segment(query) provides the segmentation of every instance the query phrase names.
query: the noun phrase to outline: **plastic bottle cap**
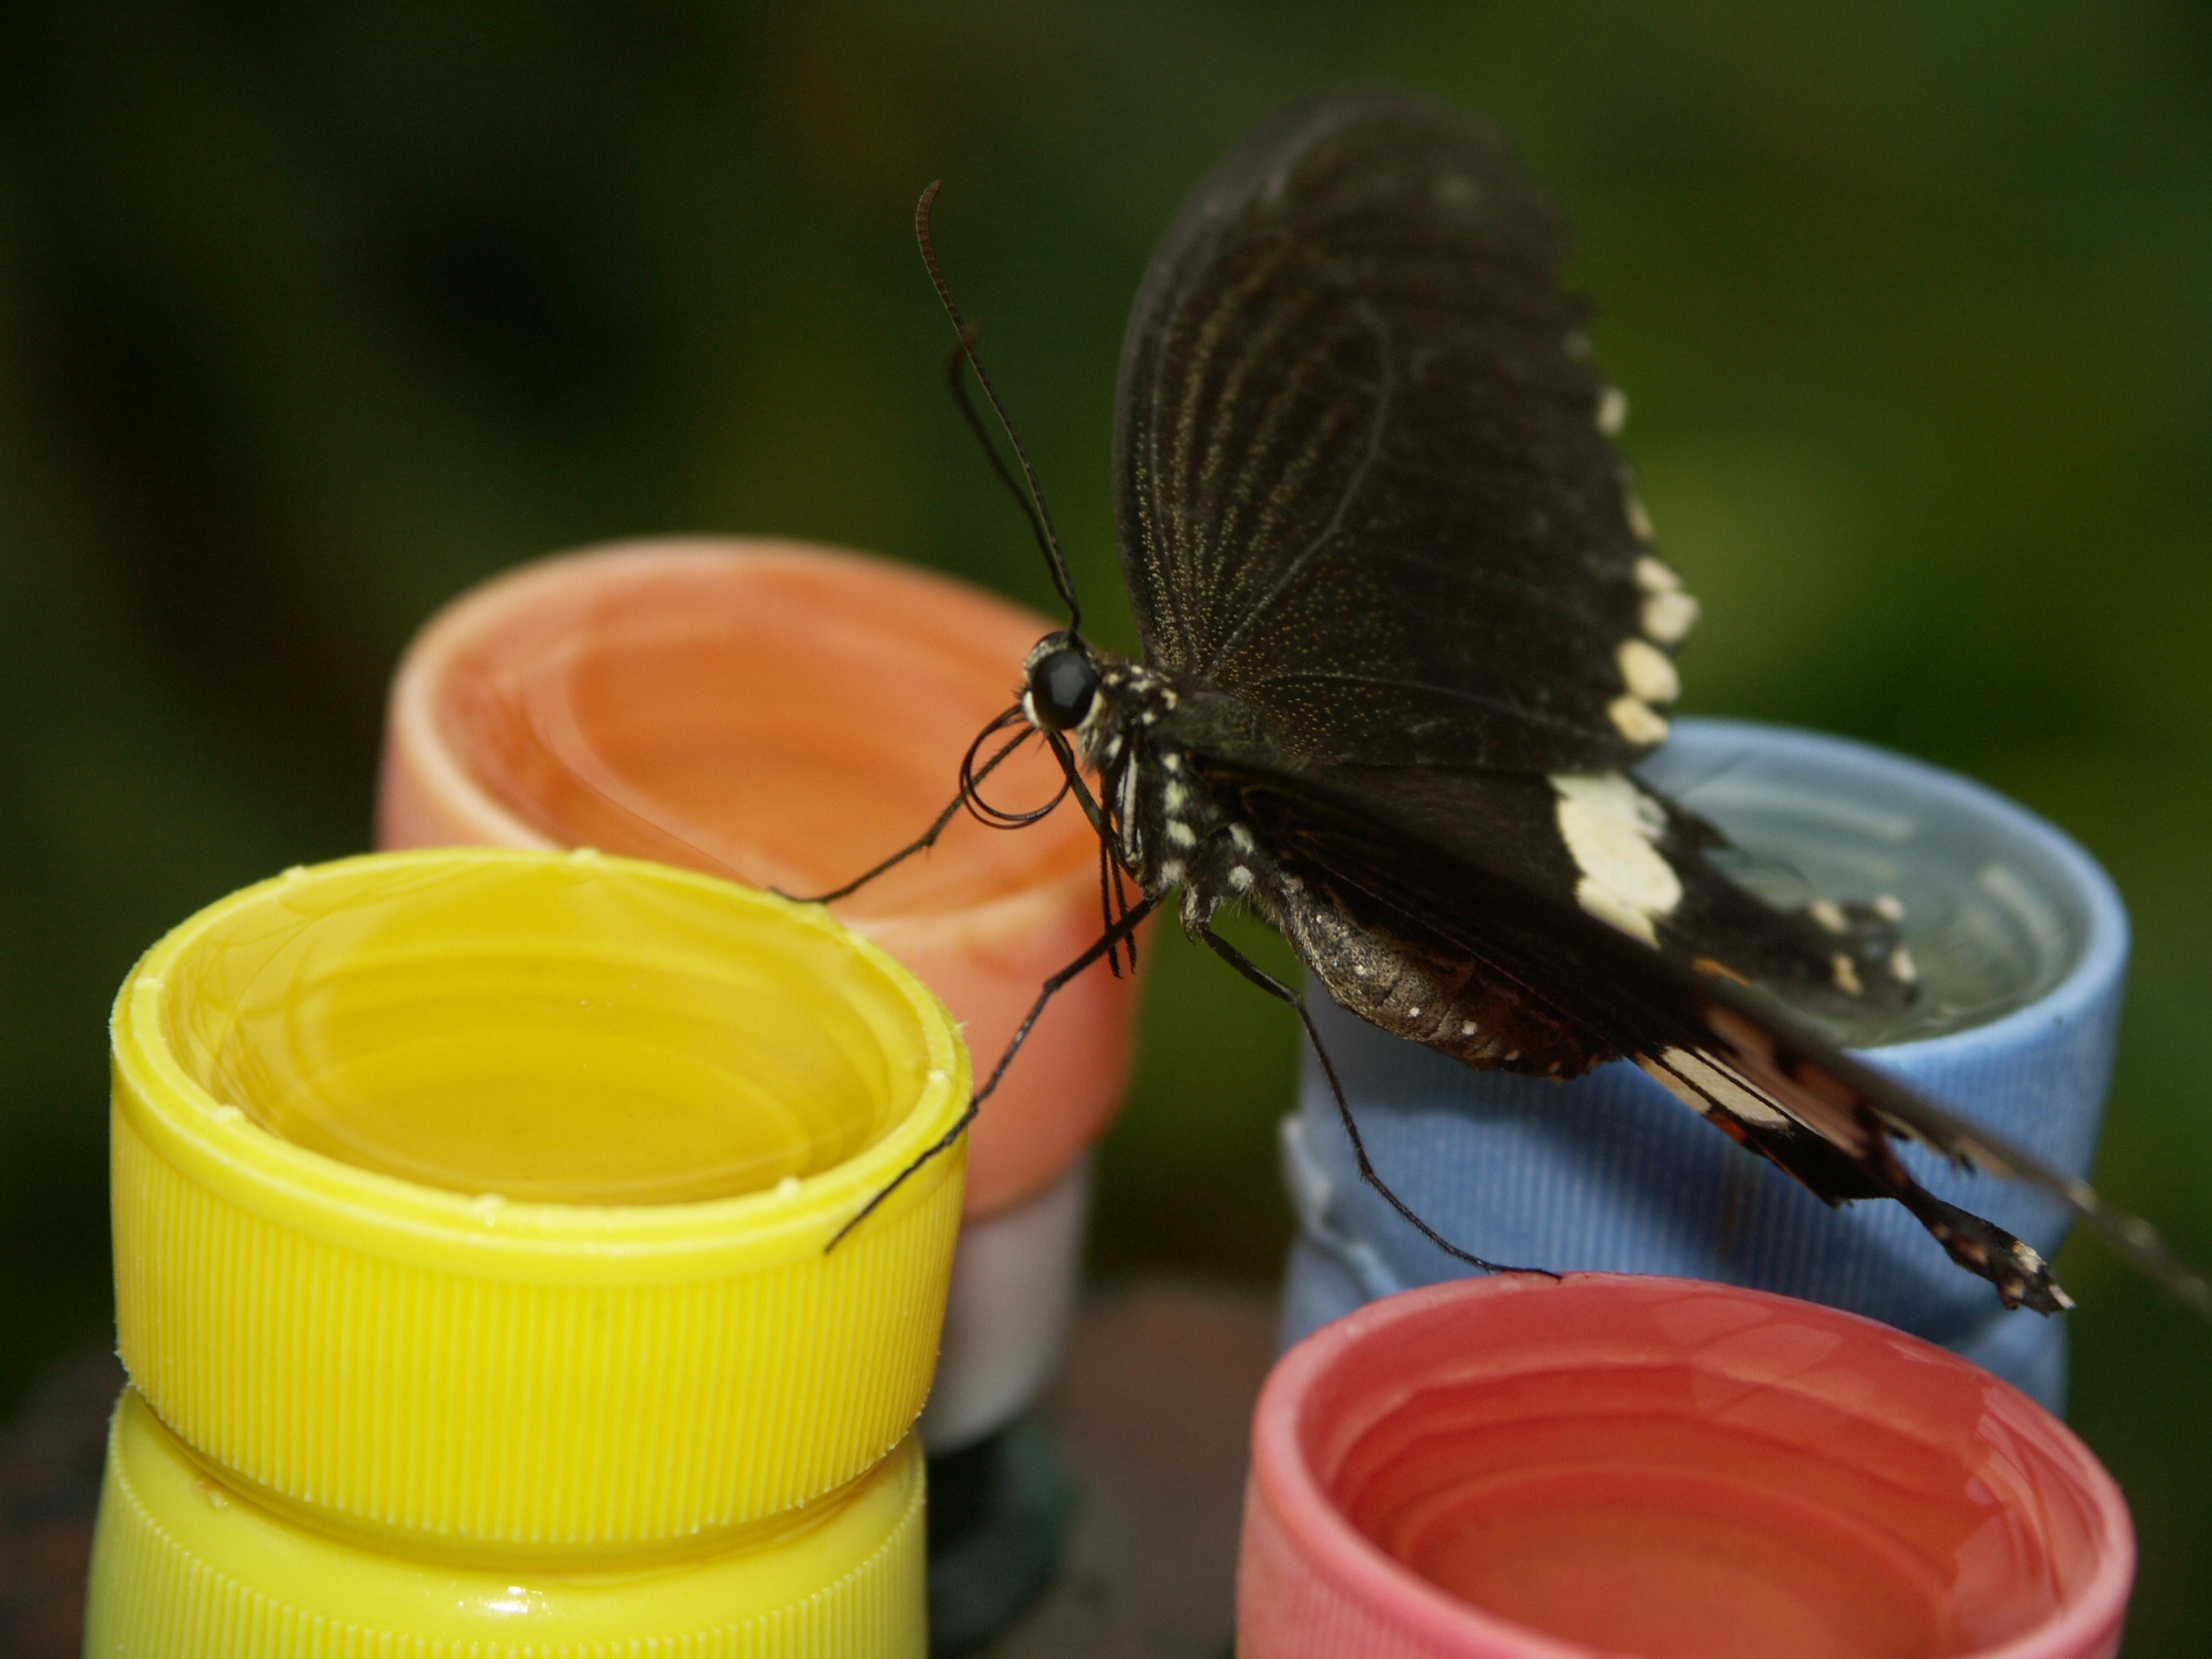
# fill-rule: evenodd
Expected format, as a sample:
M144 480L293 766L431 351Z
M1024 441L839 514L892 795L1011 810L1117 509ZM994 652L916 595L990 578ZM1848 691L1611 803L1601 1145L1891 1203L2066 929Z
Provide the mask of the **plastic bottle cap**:
M910 974L823 913L690 873L596 855L467 849L374 855L290 873L211 906L156 945L124 984L114 1015L113 1198L121 1354L135 1383L171 1429L270 1501L455 1546L560 1551L646 1547L742 1525L846 1484L899 1441L922 1407L935 1357L960 1200L963 1147L929 1161L832 1252L830 1238L958 1118L969 1094L968 1058L948 1014Z
M219 1654L226 1659L292 1659L292 1656L474 1656L478 1659L631 1659L642 1653L918 1659L925 1649L923 1476L918 1449L912 1439L849 1488L719 1548L684 1551L642 1567L573 1577L395 1551L269 1510L196 1459L133 1391L126 1391L114 1419L92 1568L86 1652L105 1655Z
M953 798L960 755L1018 693L1020 663L1052 623L963 583L864 556L787 542L687 539L624 543L552 558L496 578L448 605L416 638L393 684L380 794L379 845L594 846L804 894L839 887L920 833ZM1101 926L1096 840L1071 804L1046 821L1006 835L957 816L936 847L841 903L837 912L923 977L962 1020L974 1050L995 1062L1042 983L1093 943ZM1054 1000L975 1128L966 1205L971 1216L1003 1211L1049 1185L1102 1131L1128 1081L1135 987L1102 970L1083 976ZM1049 800L1062 779L1042 746L1032 743L984 782L989 799L1021 809Z
M1239 1653L1246 1658L1567 1659L1596 1652L1690 1659L1787 1654L1802 1659L1893 1654L2086 1659L2115 1653L2133 1571L2133 1530L2119 1490L2078 1439L2023 1394L1952 1354L1857 1316L1759 1292L1653 1276L1580 1274L1457 1281L1383 1299L1319 1330L1277 1363L1257 1407L1238 1590Z

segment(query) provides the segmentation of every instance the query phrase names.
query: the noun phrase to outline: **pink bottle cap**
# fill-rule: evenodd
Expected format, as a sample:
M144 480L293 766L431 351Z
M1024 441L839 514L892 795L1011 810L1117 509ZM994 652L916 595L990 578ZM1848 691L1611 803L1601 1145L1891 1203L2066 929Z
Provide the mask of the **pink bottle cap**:
M2116 1654L2134 1567L2133 1531L2119 1488L2074 1434L2024 1394L1948 1352L1858 1316L1764 1293L1661 1277L1576 1274L1558 1281L1522 1274L1449 1282L1386 1298L1321 1328L1276 1364L1257 1407L1237 1598L1242 1659L1576 1659L1595 1654L1688 1659L2083 1659Z
M983 726L1015 700L1023 658L1052 623L963 583L905 566L797 543L704 539L634 542L551 558L493 580L447 607L416 638L393 689L379 801L379 845L594 846L804 895L839 887L914 837L953 797L958 760ZM837 914L922 977L964 1024L980 1077L987 1074L1047 976L1086 950L1102 928L1096 839L1071 804L1020 833L995 832L961 815L935 847L836 906ZM971 1217L1005 1210L1051 1185L1103 1130L1128 1075L1135 983L1101 969L1079 977L1055 999L974 1128L966 1205ZM1062 781L1049 756L1033 743L984 782L989 799L1019 810L1046 802Z

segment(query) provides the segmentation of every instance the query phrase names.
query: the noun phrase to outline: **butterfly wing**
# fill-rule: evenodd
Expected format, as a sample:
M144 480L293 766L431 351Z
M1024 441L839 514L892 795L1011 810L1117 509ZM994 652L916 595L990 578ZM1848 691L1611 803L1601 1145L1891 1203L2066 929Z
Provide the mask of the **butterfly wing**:
M2011 1234L1927 1192L1896 1154L1897 1141L1914 1140L1960 1163L2050 1191L2146 1271L2199 1308L2212 1312L2212 1286L2169 1253L2147 1225L2107 1205L2092 1188L1847 1055L1715 961L1693 964L1678 950L1654 947L1560 899L1552 882L1455 849L1419 820L1433 808L1376 796L1371 777L1280 771L1249 755L1211 761L1206 772L1308 899L1420 966L1459 975L1473 967L1484 1018L1509 1020L1586 1065L1627 1057L1721 1131L1774 1161L1830 1203L1886 1197L1904 1204L1960 1265L1991 1281L2005 1300L2050 1313L2071 1305L2037 1254ZM1316 951L1306 964L1338 995L1353 992L1343 961Z
M1872 904L1814 900L1785 908L1738 885L1709 855L1737 852L1720 830L1643 782L1618 772L1539 776L1421 768L1358 768L1336 773L1334 787L1391 822L1410 826L1435 847L1505 873L1528 888L1609 915L1609 906L1587 894L1591 876L1624 850L1603 843L1626 838L1629 855L1664 865L1668 906L1650 918L1649 944L1682 964L1707 963L1771 993L1803 1018L1845 1022L1900 1011L1912 1004L1917 991L1895 919ZM1596 817L1597 847L1576 822ZM1329 780L1332 768L1307 768L1315 779Z
M1398 93L1361 91L1295 105L1236 150L1195 193L1164 238L1139 295L1124 347L1116 449L1116 505L1125 572L1149 660L1242 700L1281 751L1306 759L1559 772L1623 766L1648 752L1667 729L1656 709L1675 695L1670 656L1695 607L1643 543L1648 531L1608 435L1622 404L1580 354L1584 307L1559 291L1553 275L1569 249L1564 218L1520 172L1499 137L1452 111Z

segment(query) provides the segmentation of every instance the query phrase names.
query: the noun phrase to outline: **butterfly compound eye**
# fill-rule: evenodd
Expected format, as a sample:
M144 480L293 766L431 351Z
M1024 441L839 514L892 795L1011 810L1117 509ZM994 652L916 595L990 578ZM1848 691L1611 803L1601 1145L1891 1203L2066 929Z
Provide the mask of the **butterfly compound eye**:
M1032 718L1043 728L1063 732L1079 724L1089 711L1098 688L1097 671L1086 653L1071 646L1050 652L1034 662L1031 669L1026 701Z

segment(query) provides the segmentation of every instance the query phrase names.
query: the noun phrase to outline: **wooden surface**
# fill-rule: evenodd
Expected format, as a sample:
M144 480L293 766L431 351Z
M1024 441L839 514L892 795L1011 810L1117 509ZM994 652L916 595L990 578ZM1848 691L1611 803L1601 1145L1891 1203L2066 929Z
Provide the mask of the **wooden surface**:
M1236 1543L1249 1411L1274 1351L1274 1299L1262 1293L1198 1284L1151 1283L1096 1294L1086 1302L1044 1414L1076 1476L1082 1496L1068 1561L1054 1590L988 1654L994 1659L1224 1659L1230 1637ZM83 1591L108 1415L124 1376L111 1354L93 1351L54 1368L0 1440L0 1652L11 1659L76 1659L80 1650Z
M1272 1294L1203 1285L1149 1284L1096 1294L1087 1302L1043 1414L1075 1472L1081 1500L1070 1551L1058 1583L1035 1610L988 1651L988 1659L1224 1659L1231 1639L1236 1559L1251 1408L1274 1352L1275 1309Z
M0 1651L12 1659L76 1659L81 1650L84 1591L109 1417L124 1376L112 1352L96 1349L73 1357L47 1373L14 1423L0 1434Z

